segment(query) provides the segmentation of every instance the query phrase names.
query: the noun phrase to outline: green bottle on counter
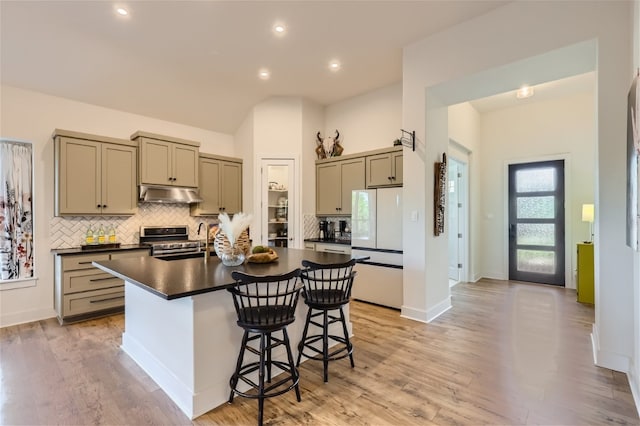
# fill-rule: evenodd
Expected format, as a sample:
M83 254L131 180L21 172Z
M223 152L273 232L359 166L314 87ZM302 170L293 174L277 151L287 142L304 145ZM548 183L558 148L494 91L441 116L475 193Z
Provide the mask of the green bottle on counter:
M100 225L98 233L98 243L101 244L105 244L106 242L105 237L105 233L104 229L102 225Z
M94 231L91 226L90 224L87 230L85 238L85 242L87 245L91 245L95 244L94 235Z
M115 229L113 225L111 225L108 232L108 242L111 244L116 243L116 234Z

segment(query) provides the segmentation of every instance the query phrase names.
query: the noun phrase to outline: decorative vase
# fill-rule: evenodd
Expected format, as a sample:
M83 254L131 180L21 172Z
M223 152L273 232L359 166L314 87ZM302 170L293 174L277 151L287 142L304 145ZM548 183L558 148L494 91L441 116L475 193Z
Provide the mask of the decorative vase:
M236 240L233 246L230 243L226 235L222 230L218 230L214 238L214 251L224 264L228 266L236 266L242 263L246 257L250 254L251 249L249 235L245 229ZM229 258L233 258L235 262L240 262L233 265L229 264L230 260L225 260L225 257ZM237 259L241 253L242 257L242 260Z
M219 256L223 264L227 266L238 266L242 264L245 260L245 254L243 249L239 246L237 242L230 246L230 244L223 248Z

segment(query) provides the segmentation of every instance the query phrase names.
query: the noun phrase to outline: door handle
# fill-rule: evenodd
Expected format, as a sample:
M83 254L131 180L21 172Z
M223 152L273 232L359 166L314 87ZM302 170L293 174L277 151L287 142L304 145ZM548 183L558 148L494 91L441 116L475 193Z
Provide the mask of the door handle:
M516 234L516 225L514 224L510 224L509 229L509 238L515 238Z

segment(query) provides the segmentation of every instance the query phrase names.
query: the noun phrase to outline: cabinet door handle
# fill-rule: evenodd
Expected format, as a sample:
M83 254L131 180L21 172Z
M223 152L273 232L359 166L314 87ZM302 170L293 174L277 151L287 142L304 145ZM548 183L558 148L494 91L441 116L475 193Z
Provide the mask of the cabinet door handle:
M100 278L92 279L88 280L91 282L106 281L106 280L119 279L115 277L103 277L105 278Z
M99 303L111 301L113 300L124 299L124 296L118 296L116 297L107 298L103 299L95 300L91 300L90 303Z
M107 208L107 205L102 205L102 208Z
M394 177L388 176L388 180L390 180L390 181L394 179L392 178Z

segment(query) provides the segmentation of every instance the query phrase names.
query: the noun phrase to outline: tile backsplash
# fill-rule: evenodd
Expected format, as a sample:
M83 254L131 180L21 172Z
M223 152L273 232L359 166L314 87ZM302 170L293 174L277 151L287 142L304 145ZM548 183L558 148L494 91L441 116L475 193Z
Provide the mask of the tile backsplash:
M217 218L202 218L190 216L190 209L188 205L174 204L141 203L137 214L133 216L107 216L99 217L93 216L53 217L50 222L51 249L70 248L84 244L86 232L89 226L96 227L102 225L106 232L110 226L115 226L117 242L124 244L137 244L139 239L140 226L155 226L188 225L191 239L197 239L197 227L200 222L217 223Z
M96 227L102 225L106 233L110 226L114 226L116 233L116 241L122 244L137 244L139 239L140 226L155 226L188 225L191 239L198 239L197 232L198 224L203 221L209 223L217 223L217 218L213 217L205 218L191 217L189 205L175 204L143 203L139 207L137 215L131 216L75 216L53 217L50 222L51 249L73 248L84 244L86 232L89 226ZM303 229L304 239L319 237L319 219L328 220L336 223L336 227L339 220L347 220L347 226L350 227L350 218L340 217L325 217L319 218L312 214L303 214Z
M327 220L335 223L334 229L338 230L338 224L340 220L346 220L348 228L351 228L351 217L317 217L313 214L303 214L304 232L304 238L306 239L319 237L319 220Z

